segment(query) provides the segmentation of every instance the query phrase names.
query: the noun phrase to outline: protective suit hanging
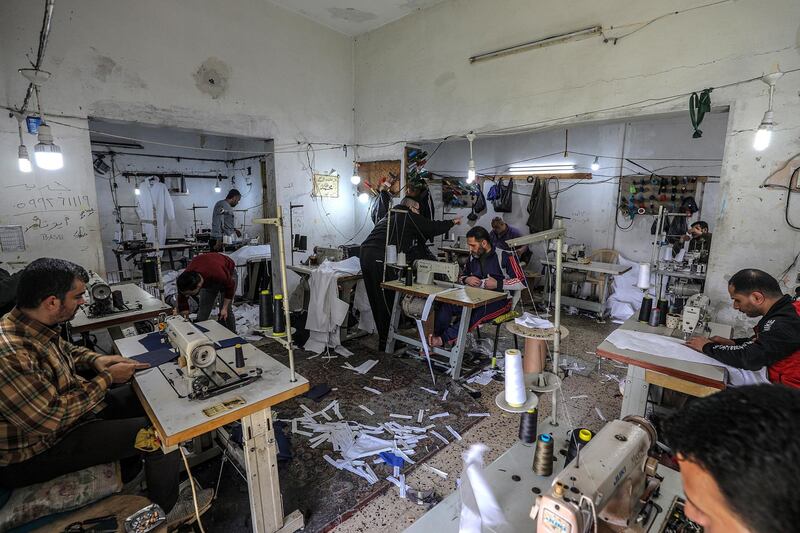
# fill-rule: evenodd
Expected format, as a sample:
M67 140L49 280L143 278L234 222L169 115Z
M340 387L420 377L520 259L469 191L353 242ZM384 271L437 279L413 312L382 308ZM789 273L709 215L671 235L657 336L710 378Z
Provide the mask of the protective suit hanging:
M137 214L141 220L152 220L154 207L157 225L158 239L159 246L164 246L167 233L166 221L175 219L173 203L166 185L154 177L147 180L140 188L141 192L137 199ZM156 228L150 223L142 222L142 230L150 243L156 243Z

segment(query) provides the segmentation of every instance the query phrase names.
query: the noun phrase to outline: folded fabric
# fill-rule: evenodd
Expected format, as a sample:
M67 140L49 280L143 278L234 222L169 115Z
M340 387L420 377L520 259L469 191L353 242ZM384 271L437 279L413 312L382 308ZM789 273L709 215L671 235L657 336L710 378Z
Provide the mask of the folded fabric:
M149 351L153 351L170 346L169 345L165 335L161 332L155 332L147 335L138 341L143 346Z
M223 349L231 347L237 344L241 344L242 345L248 343L241 337L237 336L229 339L225 339L221 340L215 342L215 347L218 349Z
M554 324L550 321L546 319L539 318L528 312L524 312L522 316L515 319L515 323L522 326L532 328L544 329L553 328Z
M138 355L130 357L139 362L148 363L152 367L157 367L165 363L173 361L178 358L178 354L169 348L163 348L154 350Z

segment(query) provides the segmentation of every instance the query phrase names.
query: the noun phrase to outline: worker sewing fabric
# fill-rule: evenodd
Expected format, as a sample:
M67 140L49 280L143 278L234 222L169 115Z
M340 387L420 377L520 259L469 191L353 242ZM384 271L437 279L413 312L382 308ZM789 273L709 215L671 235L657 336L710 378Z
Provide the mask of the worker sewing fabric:
M379 336L379 350L384 349L388 335L391 311L394 300L394 291L383 291L380 285L383 281L384 265L388 230L390 234L388 243L397 247L397 251L406 254L408 264L413 266L413 261L424 258L433 258L425 243L429 239L444 234L461 221L461 216L445 221L431 221L419 214L419 202L406 196L400 204L390 212L388 216L381 219L366 239L361 243L360 254L361 272ZM395 273L387 269L387 279L394 279Z
M677 253L685 242L689 242L687 252L692 253L696 252L699 253L699 262L704 263L708 263L708 256L711 245L712 235L709 231L709 226L707 222L703 221L697 221L692 224L686 235L681 236L672 252Z
M491 242L489 232L481 226L475 226L467 232L467 243L471 254L459 281L465 285L499 292L520 290L527 286L523 271L513 253L494 247ZM458 334L458 325L452 323L454 317L459 317L463 311L461 306L450 304L440 304L436 310L434 329L434 334L429 337L429 345L437 347L454 342ZM509 312L513 303L510 296L505 300L495 302L473 309L470 319L469 332L481 324Z
M241 237L241 233L235 226L234 209L241 199L241 193L236 189L231 189L228 193L225 199L218 201L214 206L212 216L212 226L209 244L211 251L222 251L223 237L235 234L237 237Z
M61 259L42 258L32 262L23 271L19 281L16 307L0 320L0 486L16 488L46 481L96 465L120 461L123 482L132 482L141 470L141 460L144 455L144 471L150 498L168 512L168 522L175 524L190 517L191 504L187 502L185 492L179 496L179 456L177 452L165 454L160 451L144 454L134 447L138 431L151 425L140 403L127 383L136 371L150 366L116 355L99 355L86 348L75 346L61 337L59 324L71 320L84 300L84 294L89 277L82 267ZM203 507L211 503L211 489L201 492Z
M800 523L800 500L797 496L796 482L800 477L800 442L796 435L797 422L800 418L800 391L782 386L753 385L727 389L706 397L693 399L687 406L665 422L664 440L677 457L686 498L685 515L702 527L705 533L794 533Z
M800 389L800 301L795 302L787 295L782 294L778 281L766 272L755 269L746 269L738 272L729 280L728 289L734 308L751 318L762 317L754 329L754 335L748 338L728 339L716 336L711 338L693 337L687 341L687 345L727 365L755 371L767 366L768 380Z
M508 240L521 237L522 233L515 228L509 225L500 217L494 217L491 222L492 229L490 233L491 242L494 247L502 250L511 251L511 247L507 243ZM514 248L514 251L520 260L526 262L528 261L529 249L527 245L521 245Z
M238 281L238 276L234 261L229 257L223 254L215 252L211 252L198 255L192 260L184 271L176 279L178 294L176 311L185 316L189 315L188 296L199 296L199 306L196 321L203 321L208 319L215 304L219 301L219 310L218 319L232 332L236 333L236 321L232 304Z

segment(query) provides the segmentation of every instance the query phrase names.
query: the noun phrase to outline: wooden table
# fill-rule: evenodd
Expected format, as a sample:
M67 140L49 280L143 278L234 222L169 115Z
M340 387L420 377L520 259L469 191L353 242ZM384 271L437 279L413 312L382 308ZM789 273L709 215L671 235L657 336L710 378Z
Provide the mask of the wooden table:
M631 266L626 266L614 263L592 262L586 264L573 261L562 261L563 269L594 273L603 276L602 290L598 296L599 301L595 301L562 295L561 298L562 305L570 306L595 312L601 320L606 316L606 302L609 295L612 278L612 276L623 274L631 270ZM551 267L555 267L555 262L549 259L542 260L542 264ZM550 287L551 292L554 287Z
M360 273L356 274L342 274L337 276L337 286L340 299L352 307L355 295L356 284L363 279L363 275ZM294 272L300 276L302 285L304 289L303 305L303 309L308 309L310 298L310 277L319 266L293 265L287 265L286 269ZM340 328L340 342L343 342L368 335L367 332L358 329L357 325L352 328L345 327Z
M468 331L472 309L509 298L506 293L487 290L479 288L464 286L434 299L438 301L463 307L460 320L458 336L451 349L447 350L442 347L429 347L430 352L447 357L452 371L453 379L457 379L460 375L467 332ZM398 331L399 322L402 313L400 296L404 294L416 297L425 298L432 294L437 294L450 288L437 285L414 284L408 287L400 280L382 283L381 287L401 293L395 297L392 312L389 333L387 339L386 352L393 352L396 339L422 349L422 344L419 338L414 338L402 335Z
M722 366L692 362L652 355L637 351L621 349L604 339L596 351L596 355L629 365L624 384L623 400L620 418L633 414L642 416L645 414L650 384L696 396L706 396L726 388L726 369ZM619 328L673 337L675 330L662 326L654 327L638 322L637 317L632 317ZM729 338L732 327L710 322L711 336L716 335Z
M245 386L204 400L191 400L180 398L160 370L155 368L138 372L134 378L133 387L165 447L171 447L237 420L241 420L244 440L243 446L250 498L253 529L256 533L291 532L303 527L303 516L298 510L284 518L278 475L275 438L270 407L309 390L309 381L298 375L295 382L290 382L290 369L248 343L243 345L246 366L261 368L263 377ZM144 335L117 340L116 346L121 355L129 357L147 352L139 341ZM232 338L236 335L212 320L199 323L209 331L204 334L214 341ZM204 414L203 410L238 397L244 400L244 404L211 416ZM235 347L217 350L217 356L234 367Z
M195 242L189 243L189 242L184 243L166 244L158 248L162 252L167 252L171 269L176 271L175 259L173 255L173 251L180 251L187 252L190 259L194 256L195 251L206 246L205 244ZM146 247L130 250L119 247L113 248L112 252L115 256L118 269L120 273L120 280L126 279L123 275L122 257L125 256L127 261L139 255L144 255L150 253L155 253L155 248L151 246Z
M81 307L70 322L71 330L78 333L87 333L93 330L104 329L156 317L163 312L171 313L172 308L134 283L124 283L111 286L112 290L118 290L122 291L124 302L131 309L127 311L117 312L97 317L88 317L88 306ZM116 337L121 337L121 333L117 333Z

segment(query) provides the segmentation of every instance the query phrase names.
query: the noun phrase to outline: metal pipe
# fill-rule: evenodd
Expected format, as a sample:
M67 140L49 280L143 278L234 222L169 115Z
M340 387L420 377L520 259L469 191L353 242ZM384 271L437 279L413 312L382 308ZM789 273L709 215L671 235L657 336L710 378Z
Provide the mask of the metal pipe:
M46 0L42 26L40 33L39 42L36 61L34 65L34 70L39 70L43 61L44 56L48 42L52 19L52 14L55 0ZM35 85L31 82L28 86L22 107L19 112L24 115L34 91Z
M547 46L579 38L587 38L592 36L601 32L601 26L594 26L571 32L555 35L540 39L535 40L472 56L469 59L470 63L474 63L480 61L525 50Z
M553 372L558 380L558 376L560 349L561 298L562 259L563 239L563 235L560 234L556 240L556 269L554 313L554 324L553 353ZM558 387L552 392L552 411L551 424L558 427L557 410L558 405L557 401ZM563 221L557 218L556 223L557 229L563 229Z
M289 307L288 288L284 250L283 226L282 221L282 207L277 205L277 217L276 221L279 257L279 261L281 276L283 297L282 301L287 332L286 345L289 357L290 373L290 382L296 382L295 367L292 343L292 331Z

